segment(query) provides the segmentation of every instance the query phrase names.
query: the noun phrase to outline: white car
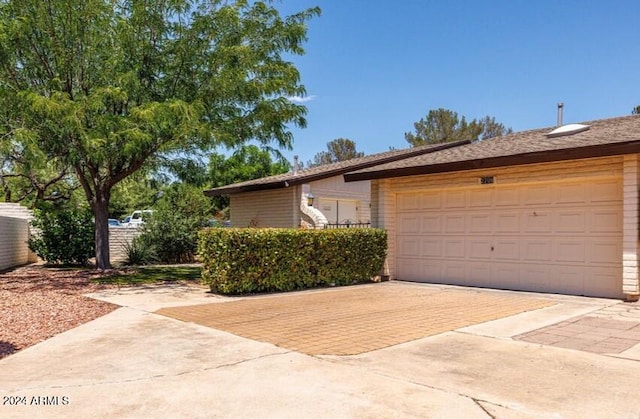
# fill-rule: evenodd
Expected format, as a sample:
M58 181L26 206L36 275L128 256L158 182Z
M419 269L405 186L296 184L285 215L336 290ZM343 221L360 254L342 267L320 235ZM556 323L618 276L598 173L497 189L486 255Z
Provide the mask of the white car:
M131 215L128 223L121 225L128 227L137 227L143 224L148 217L153 214L153 210L135 210Z

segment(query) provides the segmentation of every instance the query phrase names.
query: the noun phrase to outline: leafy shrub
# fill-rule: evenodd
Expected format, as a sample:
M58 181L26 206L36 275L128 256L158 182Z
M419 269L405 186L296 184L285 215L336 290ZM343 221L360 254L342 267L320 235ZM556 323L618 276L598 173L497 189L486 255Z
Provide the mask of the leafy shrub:
M95 255L94 242L94 223L92 213L87 209L53 208L35 210L33 219L31 223L37 233L29 239L28 244L30 249L48 263L79 264L87 264L89 259Z
M205 226L210 217L211 204L199 188L191 188L181 185L165 192L162 199L155 205L153 214L142 227L142 233L139 237L139 245L148 248L158 261L165 263L185 263L194 261L197 253L198 231Z
M214 229L203 229L199 235L199 255L203 263L203 282L211 287L211 291L226 294L235 294L303 289L325 285L345 285L360 281L366 281L379 274L383 266L387 248L387 236L385 230L373 229L307 230L299 229Z
M135 266L146 265L155 262L157 258L153 248L146 243L141 237L135 237L131 243L126 243L124 246L126 257L125 265Z

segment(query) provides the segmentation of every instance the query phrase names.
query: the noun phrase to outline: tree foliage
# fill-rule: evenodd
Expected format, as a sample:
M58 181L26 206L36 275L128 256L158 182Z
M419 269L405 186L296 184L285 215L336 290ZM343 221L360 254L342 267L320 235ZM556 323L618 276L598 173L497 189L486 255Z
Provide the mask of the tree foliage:
M321 151L315 155L313 161L309 161L307 164L308 167L312 167L327 164L339 162L359 157L363 157L366 153L357 151L355 142L349 139L341 138L337 138L327 143L327 151Z
M124 0L116 2L105 0L2 0L0 4L0 107L3 111L0 130L3 140L25 149L28 144L42 153L47 161L59 161L62 167L70 167L85 194L96 220L96 259L98 268L110 267L107 223L109 203L113 187L160 154L210 148L219 144L235 146L251 139L267 144L274 141L280 147L290 147L293 139L288 124L304 127L306 108L286 98L306 93L297 70L282 54L303 54L302 44L306 39L306 22L320 12L314 8L283 18L269 2L165 0L147 2Z
M457 112L441 108L427 112L427 116L414 124L415 133L405 133L405 138L413 147L428 144L433 144L465 140L474 140L490 138L507 134L512 132L511 128L506 128L502 123L496 122L495 118L487 116L478 120L474 119L468 122L464 116L459 117Z
M262 150L253 144L241 147L228 157L222 154L212 154L209 159L208 174L207 180L211 187L219 187L231 184L284 173L290 170L290 165L285 159L274 160L268 150ZM218 196L211 198L217 211L221 211L229 206L229 196Z
M207 225L209 220L213 218L211 200L203 194L200 188L183 184L176 184L169 187L154 207L154 213L142 228L142 233L134 245L154 256L156 260L165 263L178 263L193 262L197 251L198 231Z
M640 105L636 106L632 111L632 114L640 114Z

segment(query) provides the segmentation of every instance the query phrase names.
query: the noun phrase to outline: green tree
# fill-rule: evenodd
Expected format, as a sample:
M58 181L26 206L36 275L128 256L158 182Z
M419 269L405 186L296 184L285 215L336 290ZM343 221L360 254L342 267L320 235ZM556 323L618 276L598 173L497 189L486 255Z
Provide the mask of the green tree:
M149 250L159 262L168 263L181 263L194 261L198 243L198 231L207 225L208 221L212 219L212 201L203 194L201 188L186 184L173 184L165 190L163 195L154 207L154 213L142 228L142 235L138 239L136 244Z
M640 114L640 105L636 106L632 111L632 114Z
M486 116L478 121L482 125L482 130L480 139L484 140L490 138L497 137L513 133L513 130L504 126L503 124L496 121L494 117Z
M464 116L459 117L457 112L441 108L427 112L427 116L414 124L415 133L405 133L405 138L413 147L428 144L433 144L465 140L473 140L484 139L507 134L512 132L511 128L507 128L502 124L495 121L495 118L487 116L478 120L474 119L468 122Z
M30 141L50 160L56 159L71 168L95 216L95 243L97 268L110 267L107 217L112 188L160 154L209 148L221 144L232 147L252 139L265 144L275 141L279 147L292 147L290 124L304 128L306 108L289 101L289 97L306 94L297 69L283 54L304 54L302 45L306 39L306 22L320 12L314 8L283 18L270 2L165 0L145 2L130 0L115 1L101 0L0 0L0 108L6 110L0 133L14 141Z
M341 138L337 138L327 143L327 151L321 151L315 155L313 161L309 161L307 164L308 167L312 167L327 164L339 162L359 157L363 157L366 153L357 151L355 142L349 139Z
M246 145L238 149L228 158L221 154L211 154L209 161L209 165L208 180L211 187L219 187L231 184L284 173L290 170L291 166L287 161L282 158L275 161L272 158L271 153L267 150L262 150L258 147L254 145ZM229 203L229 196L219 196L211 198L217 211L221 211L228 207Z

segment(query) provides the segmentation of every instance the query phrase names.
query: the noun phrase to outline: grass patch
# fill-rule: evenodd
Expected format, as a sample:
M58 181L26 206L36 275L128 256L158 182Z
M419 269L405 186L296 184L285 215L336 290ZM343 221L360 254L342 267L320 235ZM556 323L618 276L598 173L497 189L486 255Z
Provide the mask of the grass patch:
M122 274L117 274L112 276L96 279L97 282L104 284L131 285L135 285L163 282L188 281L195 282L201 280L201 266L183 266L178 265L174 266L145 266L134 268L129 268Z

